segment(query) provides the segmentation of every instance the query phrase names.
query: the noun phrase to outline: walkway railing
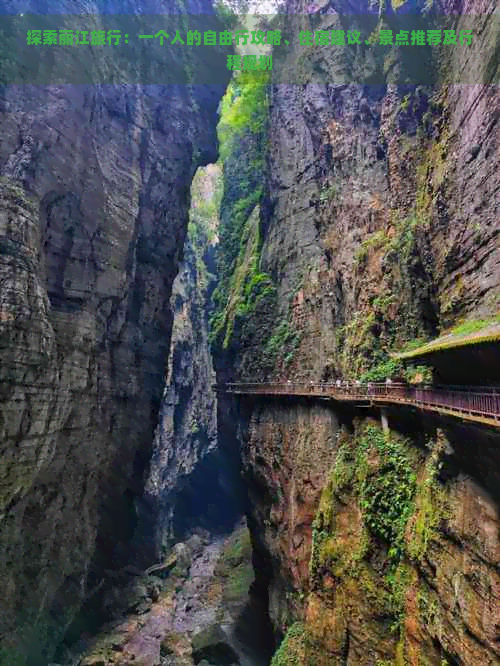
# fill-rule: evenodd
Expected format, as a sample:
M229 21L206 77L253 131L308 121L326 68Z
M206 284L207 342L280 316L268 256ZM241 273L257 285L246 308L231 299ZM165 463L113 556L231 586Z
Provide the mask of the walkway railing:
M215 386L216 390L225 393L245 395L250 394L273 396L303 396L369 405L376 404L403 404L413 406L423 410L460 417L467 420L476 421L492 425L500 425L500 388L463 387L459 389L444 387L414 386L398 383L374 383L366 384L341 382L337 383L231 383Z

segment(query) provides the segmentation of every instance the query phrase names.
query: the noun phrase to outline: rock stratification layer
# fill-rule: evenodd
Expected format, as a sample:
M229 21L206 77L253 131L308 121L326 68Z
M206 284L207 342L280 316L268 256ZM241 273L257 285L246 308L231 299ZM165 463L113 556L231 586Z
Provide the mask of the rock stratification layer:
M211 294L215 285L214 262L217 216L216 191L219 187L221 169L216 164L197 171L192 188L189 232L186 242L182 269L174 282L171 300L173 316L173 325L165 392L162 403L159 426L157 430L146 491L157 508L156 530L158 547L166 547L207 513L209 498L199 495L195 501L186 501L196 493L194 477L190 476L203 458L217 447L217 403L214 389L215 377L208 338L208 324ZM187 496L183 498L183 490Z
M384 85L334 84L346 62L318 48L304 64L304 86L271 85L266 180L255 236L240 234L243 260L237 266L251 284L251 268L267 290L239 311L237 323L218 345L222 379L226 357L233 378L317 381L340 378L379 381L396 371L421 380L423 368L400 368L391 355L409 342L414 346L456 325L479 326L498 312L498 181L500 97L497 86L490 85L493 61L482 59L475 50L456 50L433 52L434 63L445 75L446 85L424 86ZM500 657L496 621L499 605L498 550L499 546L498 481L493 469L498 465L498 433L399 409L388 412L390 432L385 434L376 420L380 415L309 401L258 398L244 403L250 413L247 433L242 432L245 470L251 489L252 511L251 530L271 568L270 613L278 633L287 634L274 663L353 664L498 664ZM316 30L343 28L336 12L317 12L310 22ZM455 85L469 56L477 67L477 86ZM498 39L498 25L490 16L476 44ZM466 347L461 350L462 384L468 383L470 358ZM463 11L492 13L493 3L470 2ZM306 2L289 2L289 12L306 12ZM401 55L395 49L385 63L388 73ZM246 344L249 330L267 332L265 338L253 336L254 345ZM297 61L292 47L286 52L291 66ZM358 2L354 11L369 11L368 3ZM341 14L343 3L333 1L328 4ZM443 2L438 8L444 12L457 9ZM455 26L458 31L466 24L463 15ZM244 413L241 401L232 413ZM233 294L229 288L226 301L230 306ZM500 376L490 363L489 375Z
M5 636L5 655L20 654L26 659L47 658L42 646L58 639L71 622L86 597L106 587L107 575L134 561L137 565L151 557L147 544L134 551L133 539L143 476L152 443L162 394L172 321L169 300L187 229L191 179L198 166L216 160L216 108L224 87L211 86L60 86L7 87L2 90L0 165L0 265L1 423L0 633Z

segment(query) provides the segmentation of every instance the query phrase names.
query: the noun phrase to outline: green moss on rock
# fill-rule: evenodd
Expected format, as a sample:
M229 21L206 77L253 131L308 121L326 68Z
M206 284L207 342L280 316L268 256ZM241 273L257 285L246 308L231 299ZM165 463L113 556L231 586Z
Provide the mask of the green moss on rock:
M292 625L288 630L281 644L275 653L271 662L271 666L316 666L321 663L325 663L325 655L320 643L314 639L303 623L297 622ZM328 661L334 666L338 662L334 661Z
M235 531L226 543L216 564L214 573L216 578L221 581L222 590L222 594L225 601L231 603L235 603L245 599L254 580L254 572L252 564L252 548L249 530L247 527L242 527Z

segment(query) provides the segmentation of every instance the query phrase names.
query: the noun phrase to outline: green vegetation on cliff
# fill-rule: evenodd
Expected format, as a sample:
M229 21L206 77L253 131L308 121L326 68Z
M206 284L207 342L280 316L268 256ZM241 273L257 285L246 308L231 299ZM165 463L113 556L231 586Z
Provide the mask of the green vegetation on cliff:
M288 630L280 646L274 655L270 666L316 666L320 663L319 659L324 656L321 653L321 645L314 638L303 623L296 622ZM337 662L331 661L332 666Z
M381 267L383 274L367 304L359 309L338 334L339 346L342 352L344 366L352 369L352 375L361 376L362 381L383 381L387 376L402 375L404 370L402 363L391 355L405 341L420 337L428 338L433 332L434 323L432 317L424 316L426 312L432 312L432 296L422 239L427 225L425 215L413 213L403 218L394 213L390 228L376 231L366 237L360 245L355 256L357 270L362 281L364 275Z
M457 279L448 293L438 297L436 290L436 266L429 238L433 221L439 213L437 206L443 195L449 143L444 98L427 86L419 86L410 91L401 89L390 116L381 131L385 142L391 145L391 159L395 160L393 179L393 190L406 193L397 205L379 206L377 201L374 210L380 213L378 224L362 236L354 255L354 268L360 291L355 310L338 335L338 349L342 367L356 377L362 374L364 380L378 381L391 374L402 374L403 368L391 354L416 337L426 342L437 334L444 313L454 311L464 291L463 280ZM410 372L408 379L426 375L421 370Z
M221 118L219 126L220 151L224 173L224 191L221 204L221 221L218 256L219 283L214 295L215 311L211 324L211 338L217 344L226 349L233 332L235 317L250 313L263 293L269 290L270 278L258 272L261 245L258 208L262 195L261 179L264 162L264 136L267 119L267 89L268 77L265 72L242 72L234 77L221 104Z
M235 75L221 104L221 118L219 126L220 151L224 172L224 191L221 202L218 259L219 282L213 296L215 309L211 321L211 339L215 350L245 354L257 349L260 367L256 368L254 359L251 371L254 375L272 369L277 353L284 347L291 351L295 344L294 335L286 322L277 321L277 295L273 277L261 269L262 230L261 205L263 198L264 171L267 147L268 101L269 72L242 72ZM240 370L245 374L245 361L242 360Z
M254 579L254 571L252 565L252 548L250 534L248 527L244 526L235 530L226 542L215 567L214 574L215 581L219 581L222 589L222 599L228 603L239 602L247 596Z
M223 161L230 157L235 148L236 143L250 132L258 142L262 138L267 125L268 113L268 86L270 79L270 73L266 71L243 71L237 73L233 78L221 103L221 117L218 129L220 145L220 154ZM253 165L261 169L264 165L265 154L261 144L253 154Z
M415 491L415 474L412 468L408 447L398 438L387 436L378 428L368 424L360 439L359 446L361 451L375 450L379 460L379 466L376 475L367 475L360 485L360 503L366 525L373 535L390 545L389 557L399 557L403 547L403 533L412 510L412 502Z
M313 525L313 548L311 560L311 574L313 578L325 567L334 571L336 576L348 572L363 556L368 545L368 534L387 548L389 560L400 561L404 548L404 531L413 509L413 500L415 493L415 479L410 448L403 439L386 436L378 426L366 424L355 439L345 436L339 446L336 464L332 472L330 481L324 490L319 509ZM338 497L342 497L346 492L355 495L363 523L350 541L347 551L343 541L336 532L335 513L338 506Z
M211 165L207 167L198 169L193 179L191 190L191 203L185 251L194 253L197 277L198 294L202 294L213 277L209 271L204 256L208 248L217 242L219 208L222 194L222 177L220 168L216 165Z
M430 543L437 535L441 523L448 515L448 505L444 491L437 477L444 440L438 432L425 459L408 440L394 433L386 433L374 422L356 423L354 436L342 431L338 444L337 459L323 492L314 522L310 566L310 583L313 594L329 595L324 581L332 576L336 582L335 602L336 614L349 614L349 604L343 601L346 591L356 589L366 598L377 616L390 618L392 629L400 634L395 664L404 664L404 625L410 591L414 590L427 614L432 615L428 592L418 578L417 569L425 560Z

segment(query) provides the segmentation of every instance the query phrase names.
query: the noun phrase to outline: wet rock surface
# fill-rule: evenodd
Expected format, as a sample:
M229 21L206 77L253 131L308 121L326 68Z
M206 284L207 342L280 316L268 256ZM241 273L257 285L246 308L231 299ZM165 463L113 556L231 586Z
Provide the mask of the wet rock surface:
M165 391L154 443L146 492L157 508L155 530L158 549L181 537L188 522L200 524L206 518L210 524L210 518L205 515L209 499L193 502L188 495L198 484L194 473L204 458L217 448L217 404L213 386L215 379L208 339L210 300L216 281L214 260L215 246L211 236L218 225L218 210L214 202L221 177L221 167L213 164L197 171L191 188L190 229L185 243L183 264L173 286L171 301L173 325Z
M228 537L214 540L209 537L203 539L196 535L176 546L177 563L165 580L141 582L136 585L136 594L143 604L148 594L148 608L143 612L132 606L129 618L120 620L114 628L108 627L102 635L79 661L80 666L103 666L137 664L144 666L192 666L197 663L212 666L250 666L267 663L247 657L245 648L234 634L238 619L247 604L252 577L251 552L248 529L243 523ZM245 567L248 574L235 587L231 577L238 568ZM160 587L159 598L154 601L151 597L152 586Z
M141 516L148 515L149 507L142 502L143 476L150 455L163 389L172 322L169 299L182 254L187 225L190 182L197 167L216 158L216 108L224 88L198 86L191 98L184 87L124 86L6 86L2 88L0 167L0 331L1 349L0 394L1 465L0 474L0 630L8 655L20 655L29 664L50 659L48 643L57 642L72 625L84 601L89 600L86 617L95 627L102 594L126 577L125 567L132 562L143 568L155 559L153 538ZM73 2L68 12L98 12L95 2ZM10 10L26 11L26 2L9 2ZM208 1L192 4L192 10L210 11ZM34 14L41 3L32 2Z
M444 85L433 88L391 85L333 85L312 75L302 86L277 86L272 89L266 195L261 217L263 235L258 268L274 278L283 340L295 336L301 343L278 353L271 374L262 364L267 341L243 345L237 335L219 361L220 379L334 381L337 377L357 379L366 371L377 370L382 378L391 374L391 353L405 344L429 339L464 320L472 323L499 314L498 233L499 88L495 85ZM498 610L498 484L493 472L498 462L498 434L396 409L389 420L394 439L402 432L412 441L411 451L420 455L440 427L455 451L436 490L425 475L429 461L424 455L413 467L419 504L404 536L407 549L417 548L412 540L425 534L425 551L408 556L406 573L390 580L390 544L372 534L366 559L360 555L371 519L350 484L327 502L332 529L315 525L323 489L328 488L330 476L352 479L363 473L363 464L376 466L377 454L357 466L362 456L353 421L368 414L345 407L276 399L226 402L227 423L249 411L247 422L239 431L252 505L252 530L271 564L270 614L280 637L298 623L275 663L303 663L306 647L314 664L372 665L378 663L490 665L499 663L498 633L489 620ZM498 25L492 18L493 2L469 2L462 7L463 12L485 11L483 39L498 41ZM456 81L465 65L463 51L438 56L449 81ZM468 369L477 359L463 350L453 358L455 382L467 385ZM345 63L327 53L316 56L327 75L338 75ZM323 537L324 570L317 576L311 572L311 556ZM267 326L268 311L249 314L244 325L255 331ZM472 57L479 82L487 81L488 62L476 52ZM500 369L495 356L481 362L497 385ZM337 28L335 15L317 17L316 29ZM342 437L356 444L348 466L343 459ZM286 4L291 12L302 13L308 4L299 0ZM457 11L454 3L438 3L441 11ZM358 555L362 563L355 576L353 561ZM440 513L439 496L447 506L446 516ZM368 12L368 3L360 2L355 7ZM422 499L426 487L436 494ZM478 368L475 381L486 381ZM333 1L330 5L342 11L342 3Z

